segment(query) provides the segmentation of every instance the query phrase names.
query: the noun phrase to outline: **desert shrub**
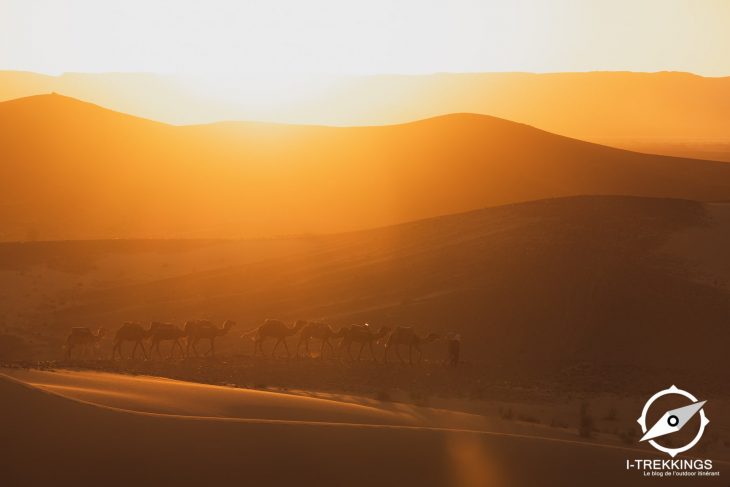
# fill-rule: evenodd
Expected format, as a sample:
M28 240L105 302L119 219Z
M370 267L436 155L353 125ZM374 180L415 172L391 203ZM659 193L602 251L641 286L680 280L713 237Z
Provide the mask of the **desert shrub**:
M474 400L480 400L484 398L485 397L484 390L485 389L479 388L478 389L474 389L469 392L469 399Z
M636 430L632 427L631 427L624 431L619 434L619 439L620 437L621 441L627 444L631 444L635 443L636 439Z
M607 413L603 419L607 421L616 421L618 416L617 415L617 411L615 407L616 406L611 406Z
M514 418L514 414L512 409L511 407L507 408L504 408L504 410L501 406L499 409L499 414L502 419L507 420L511 420Z
M429 399L429 394L418 391L411 391L409 394L410 399L418 406L424 406L428 405Z
M391 402L394 400L393 399L389 391L385 390L381 390L376 393L376 394L375 398L380 401L385 402Z
M590 408L588 402L582 402L580 409L579 423L578 432L580 437L587 438L591 438L593 434L594 428L594 421L592 416L590 412Z
M519 414L518 416L518 420L521 421L531 423L539 424L540 420L536 417L525 414Z

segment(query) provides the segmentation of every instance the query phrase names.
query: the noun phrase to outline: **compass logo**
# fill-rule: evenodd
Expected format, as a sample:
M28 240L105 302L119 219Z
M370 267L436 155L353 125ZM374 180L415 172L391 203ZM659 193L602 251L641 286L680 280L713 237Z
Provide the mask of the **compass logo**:
M706 401L699 401L690 393L672 385L670 388L657 392L645 404L641 415L637 421L641 427L644 434L640 441L647 441L656 449L668 454L673 457L694 447L701 438L709 421L703 409ZM700 418L700 425L698 431L691 441L681 447L671 448L661 445L653 439L680 431L697 413ZM648 428L646 422L647 414L656 400L667 395L676 395L683 396L692 402L686 406L666 411L654 425Z

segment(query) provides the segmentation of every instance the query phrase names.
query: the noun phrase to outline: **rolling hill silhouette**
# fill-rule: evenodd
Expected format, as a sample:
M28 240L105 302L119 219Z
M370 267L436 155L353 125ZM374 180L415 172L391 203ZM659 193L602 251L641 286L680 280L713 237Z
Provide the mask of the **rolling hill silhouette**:
M346 128L240 123L177 127L130 116L59 95L43 95L0 103L0 155L4 161L0 182L0 236L1 240L176 237L229 237L332 232L380 226L495 205L544 198L585 194L616 194L682 198L704 201L730 199L730 166L714 162L646 155L609 148L551 134L528 126L482 115L454 114L401 125Z
M289 320L322 318L336 325L366 321L378 325L414 324L422 331L458 331L465 336L464 349L466 360L533 367L537 363L581 363L660 367L666 371L718 366L724 358L730 311L726 288L730 273L726 265L700 271L695 261L709 255L708 244L725 248L730 240L730 218L717 216L715 209L729 207L725 204L703 204L684 200L607 196L552 199L502 206L371 230L326 236L264 241L132 241L8 243L0 246L0 264L4 269L33 270L36 284L19 281L9 288L38 297L26 305L30 330L45 322L60 344L70 324L93 323L114 328L123 320L183 320L203 315L217 320L235 319L243 329L254 327L267 317L275 316ZM229 350L252 352L235 337L227 337ZM61 275L69 275L67 285L58 284ZM674 243L683 242L681 251L672 250Z
M226 120L262 120L291 123L337 125L378 125L408 122L444 114L464 112L486 114L529 124L554 133L613 146L660 154L730 161L730 105L726 94L730 88L730 77L706 77L680 72L489 73L443 73L428 75L389 75L345 77L328 80L326 90L311 99L284 105L261 102L252 94L246 99L225 99L225 94L212 89L192 91L184 80L173 77L141 73L66 73L57 77L32 73L0 71L0 101L54 91L100 104L119 111L175 124L205 123Z

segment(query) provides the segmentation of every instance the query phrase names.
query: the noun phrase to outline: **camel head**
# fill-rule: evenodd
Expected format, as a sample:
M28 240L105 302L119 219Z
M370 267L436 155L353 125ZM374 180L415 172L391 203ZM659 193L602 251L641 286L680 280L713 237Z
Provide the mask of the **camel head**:
M100 327L97 331L96 336L99 340L105 337L106 335L106 330L104 327Z
M226 320L223 324L223 326L219 333L222 335L226 334L232 327L236 325L235 321L230 320Z
M230 320L226 320L223 324L223 329L229 329L236 325L235 321Z
M302 329L306 324L307 326L307 321L301 320L297 320L297 321L292 329L293 331L293 333L295 333Z

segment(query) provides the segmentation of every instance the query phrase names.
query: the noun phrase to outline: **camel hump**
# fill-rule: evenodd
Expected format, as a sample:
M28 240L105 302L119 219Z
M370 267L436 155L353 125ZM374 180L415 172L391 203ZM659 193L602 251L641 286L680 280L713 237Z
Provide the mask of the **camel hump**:
M185 323L185 328L184 326L185 331L186 331L203 328L203 327L212 326L212 322L208 320L190 320Z

